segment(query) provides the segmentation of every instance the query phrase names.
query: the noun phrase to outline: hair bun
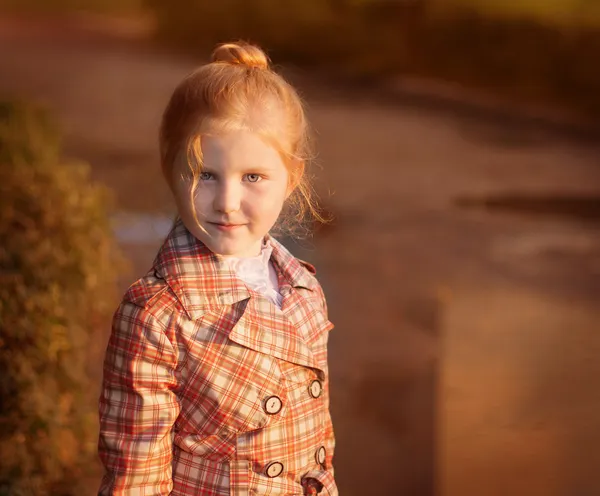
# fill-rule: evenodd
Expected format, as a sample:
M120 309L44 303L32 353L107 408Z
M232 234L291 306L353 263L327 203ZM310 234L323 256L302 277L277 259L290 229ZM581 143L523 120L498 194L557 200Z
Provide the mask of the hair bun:
M269 60L263 50L253 44L239 43L225 43L217 46L212 55L212 61L228 63L234 65L243 65L254 68L269 69Z

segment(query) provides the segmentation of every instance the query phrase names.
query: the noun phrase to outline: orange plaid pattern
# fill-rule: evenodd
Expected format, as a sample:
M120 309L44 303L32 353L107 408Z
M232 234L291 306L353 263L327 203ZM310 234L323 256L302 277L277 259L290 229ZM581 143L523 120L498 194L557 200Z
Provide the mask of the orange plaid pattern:
M106 350L102 390L99 405L100 426L99 455L105 469L98 495L313 495L338 495L332 463L335 441L330 415L327 358L328 333L333 326L328 319L325 299L311 267L297 260L273 238L273 258L283 299L281 310L237 278L223 261L190 234L179 219L160 250L149 273L130 287L114 316L111 336Z

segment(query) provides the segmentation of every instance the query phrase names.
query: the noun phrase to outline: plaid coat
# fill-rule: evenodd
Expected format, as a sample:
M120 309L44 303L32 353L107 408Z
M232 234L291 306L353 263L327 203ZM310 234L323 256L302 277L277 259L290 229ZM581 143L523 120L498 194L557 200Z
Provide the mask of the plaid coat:
M179 219L160 250L150 271L129 288L115 314L105 358L102 389L99 405L100 426L99 455L105 469L98 495L303 495L307 494L338 495L332 464L335 440L329 410L327 351L328 334L333 326L328 319L325 299L312 267L292 256L279 242L270 238L283 301L281 310L240 281L221 260L189 233Z

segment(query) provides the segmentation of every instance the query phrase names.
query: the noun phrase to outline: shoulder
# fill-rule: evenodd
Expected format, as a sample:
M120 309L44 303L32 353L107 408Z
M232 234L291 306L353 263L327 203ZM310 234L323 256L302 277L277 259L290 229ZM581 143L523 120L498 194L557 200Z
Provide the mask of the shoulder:
M317 272L315 266L308 262L303 260L296 257L297 261L313 276L315 276Z
M151 270L143 277L131 284L123 297L124 301L132 303L143 308L149 308L168 289L166 282L162 279L158 277L155 271Z
M327 303L323 289L320 283L316 277L317 271L314 265L308 262L303 260L296 257L297 262L298 261L305 273L304 276L306 281L309 281L307 285L311 291L312 295L316 297L319 302L321 307L327 317L328 311Z
M273 247L273 251L276 262L294 287L306 290L305 296L310 297L315 297L320 300L323 308L326 313L327 309L323 291L319 282L316 277L317 271L314 265L293 255L283 244L276 239L270 236L269 241Z
M128 289L123 297L122 303L128 303L145 310L158 316L170 310L172 311L177 301L169 286L165 280L158 275L153 268L144 276L133 283Z
M113 316L112 327L112 334L113 346L119 347L130 346L132 340L138 340L143 338L142 343L166 343L165 338L170 342L169 348L175 347L177 323L179 319L178 301L175 297L166 281L157 275L152 269L144 276L133 283L127 290Z

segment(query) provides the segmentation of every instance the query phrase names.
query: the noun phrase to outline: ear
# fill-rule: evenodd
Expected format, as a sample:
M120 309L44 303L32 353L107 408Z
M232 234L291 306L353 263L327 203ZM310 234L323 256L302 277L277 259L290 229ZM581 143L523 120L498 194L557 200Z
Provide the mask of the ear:
M289 171L288 185L286 193L286 199L290 196L300 183L304 174L305 168L305 162L301 160L292 160L290 164Z

